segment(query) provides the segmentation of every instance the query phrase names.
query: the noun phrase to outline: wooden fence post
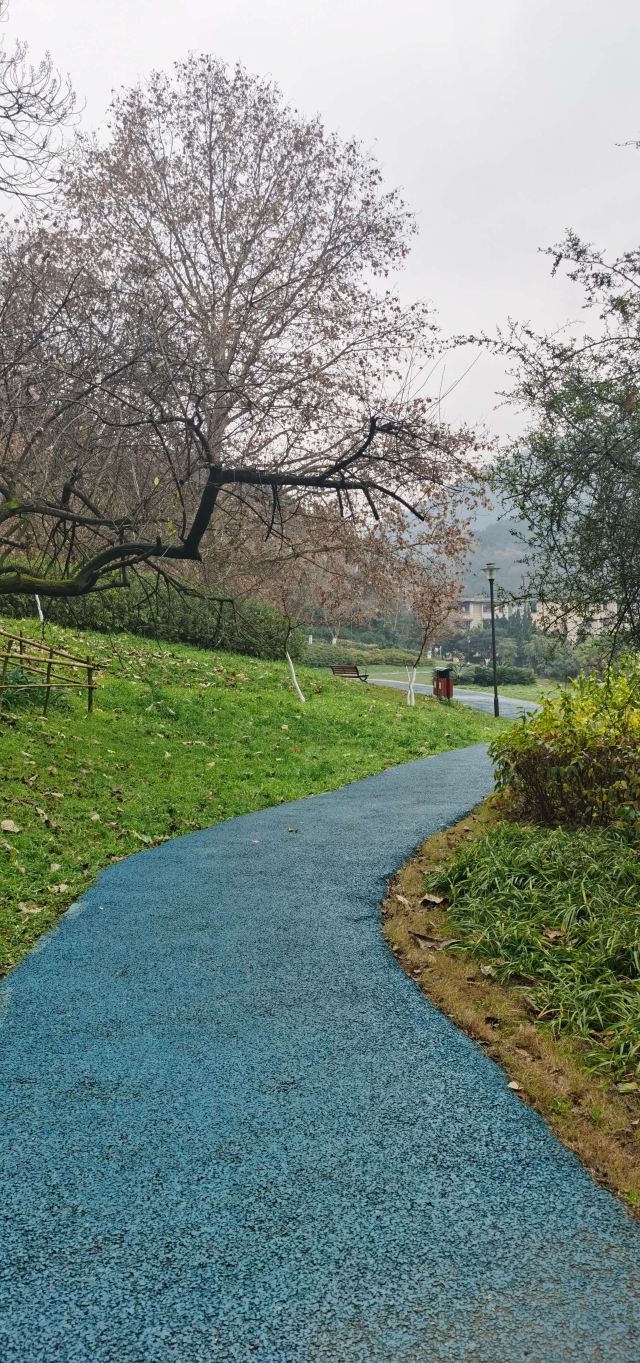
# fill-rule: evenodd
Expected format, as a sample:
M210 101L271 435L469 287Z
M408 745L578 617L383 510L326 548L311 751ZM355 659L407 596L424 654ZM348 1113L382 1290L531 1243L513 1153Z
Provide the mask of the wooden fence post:
M8 646L4 657L2 670L1 683L4 686L9 660L9 656L11 652L13 644L13 639L9 639Z
M50 648L49 659L46 671L46 687L43 711L43 715L46 715L47 713L51 690L50 683L54 655L53 648Z
M87 661L87 679L88 701L88 713L90 714L93 709L93 695L94 691L93 674L93 668L89 659Z

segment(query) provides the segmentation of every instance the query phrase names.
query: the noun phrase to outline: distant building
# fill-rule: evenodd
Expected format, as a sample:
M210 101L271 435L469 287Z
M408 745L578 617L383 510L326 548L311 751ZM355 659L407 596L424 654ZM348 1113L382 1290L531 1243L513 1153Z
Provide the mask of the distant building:
M568 611L566 606L557 602L538 602L531 614L532 623L541 632L567 639L570 644L587 635L597 635L610 629L616 618L616 610L614 602L596 611L590 620L585 620L575 613Z
M475 596L461 599L459 607L465 626L471 629L480 629L486 626L490 626L491 617L490 598L486 596ZM499 600L495 601L495 611L497 619L509 619L513 616L522 613L523 609L522 604Z
M513 601L496 598L495 611L497 619L507 620L527 612L535 628L544 633L564 638L571 644L583 636L598 634L609 629L616 617L615 605L611 604L597 611L589 621L582 619L561 603L530 600ZM478 595L461 598L458 609L465 627L471 630L491 626L491 609L489 596Z

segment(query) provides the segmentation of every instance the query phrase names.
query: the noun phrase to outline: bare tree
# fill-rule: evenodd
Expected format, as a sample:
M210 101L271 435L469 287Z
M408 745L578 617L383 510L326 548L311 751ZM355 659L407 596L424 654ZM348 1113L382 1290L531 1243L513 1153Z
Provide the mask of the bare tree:
M3 314L9 321L0 358L3 447L0 463L0 519L5 555L0 571L0 591L72 596L91 591L141 563L165 572L177 563L196 563L226 542L222 525L245 524L249 516L287 561L298 543L296 518L333 509L364 542L376 524L400 542L412 516L421 522L433 553L446 557L464 538L458 511L474 487L477 444L471 431L449 429L426 398L411 396L411 378L421 378L434 355L435 326L424 306L402 307L386 278L404 260L414 223L397 193L381 190L379 169L357 144L342 142L286 107L276 87L204 57L193 58L114 101L108 145L81 138L56 209L56 225L29 239L6 238L3 257Z
M76 99L68 78L61 77L48 53L35 64L29 61L27 44L18 41L11 51L0 44L0 193L16 197L24 202L49 191L53 185L57 170L63 130L72 119L76 108ZM0 23L5 22L8 14L8 0L0 0Z

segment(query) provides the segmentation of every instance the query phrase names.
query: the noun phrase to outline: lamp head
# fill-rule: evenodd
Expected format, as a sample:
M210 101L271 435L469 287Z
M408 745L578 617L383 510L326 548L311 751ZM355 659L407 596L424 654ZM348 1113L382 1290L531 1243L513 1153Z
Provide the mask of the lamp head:
M484 571L487 578L490 582L494 581L496 576L497 569L495 563L489 562L484 567Z

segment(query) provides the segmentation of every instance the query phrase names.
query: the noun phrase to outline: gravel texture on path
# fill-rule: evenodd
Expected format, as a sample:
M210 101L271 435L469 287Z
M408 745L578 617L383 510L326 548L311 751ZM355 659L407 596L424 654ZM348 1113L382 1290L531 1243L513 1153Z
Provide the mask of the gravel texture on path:
M461 818L492 786L486 750L473 747L398 767L338 791L233 820L128 859L112 867L5 983L0 1101L4 1215L0 1349L2 1363L571 1363L638 1363L640 1229L508 1088L504 1073L425 1001L391 956L380 935L379 906L387 878L427 835Z

